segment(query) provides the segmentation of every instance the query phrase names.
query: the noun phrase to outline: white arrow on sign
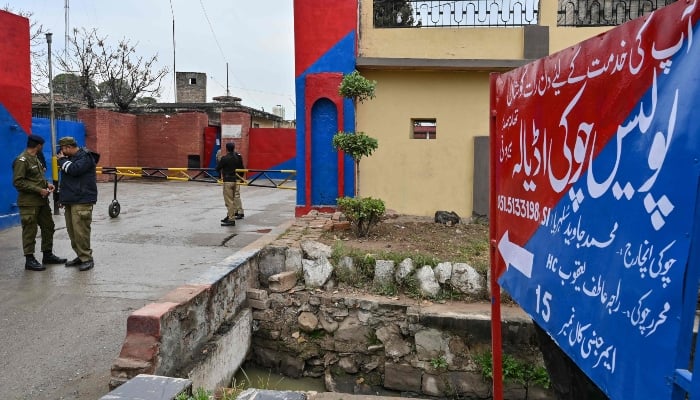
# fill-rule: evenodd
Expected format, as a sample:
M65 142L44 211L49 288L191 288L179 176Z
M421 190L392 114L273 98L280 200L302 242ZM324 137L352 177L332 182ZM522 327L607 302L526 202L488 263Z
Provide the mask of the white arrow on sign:
M522 247L510 241L507 230L502 237L498 244L498 249L506 264L506 270L510 264L511 265L525 275L526 277L531 278L532 270L534 259L534 254Z

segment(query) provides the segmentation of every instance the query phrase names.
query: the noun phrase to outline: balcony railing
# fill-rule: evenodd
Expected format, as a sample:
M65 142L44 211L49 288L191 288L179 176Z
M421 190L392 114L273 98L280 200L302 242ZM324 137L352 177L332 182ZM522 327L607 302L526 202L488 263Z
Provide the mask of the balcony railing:
M558 26L575 26L579 27L590 26L616 26L628 21L650 13L657 9L677 1L674 0L563 0L559 0L557 23Z
M538 24L539 0L465 0L443 1L393 0L374 0L374 28L422 28L445 27L513 27Z

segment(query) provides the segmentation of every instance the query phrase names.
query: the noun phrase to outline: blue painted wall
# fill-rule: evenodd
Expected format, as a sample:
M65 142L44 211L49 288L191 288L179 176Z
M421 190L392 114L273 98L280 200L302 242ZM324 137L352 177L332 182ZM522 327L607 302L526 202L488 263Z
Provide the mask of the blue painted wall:
M0 229L5 229L19 224L19 218L18 209L16 204L17 196L16 190L12 184L12 162L26 147L28 133L22 130L21 128L4 107L0 103L0 152L0 172ZM43 118L32 118L32 133L39 135L45 139L46 143L43 150L44 155L49 165L46 174L47 179L51 180L52 175L51 154L52 156L50 120ZM57 140L65 136L73 136L81 147L85 145L85 125L79 122L63 121L56 121Z

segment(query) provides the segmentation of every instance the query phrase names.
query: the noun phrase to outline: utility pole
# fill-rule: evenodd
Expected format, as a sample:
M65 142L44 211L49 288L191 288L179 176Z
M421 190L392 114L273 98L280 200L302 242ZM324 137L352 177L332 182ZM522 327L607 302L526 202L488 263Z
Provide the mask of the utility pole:
M53 86L52 61L52 51L51 47L52 43L52 33L49 32L45 34L48 47L48 75L49 81L48 81L50 101L50 120L51 142L52 155L51 160L53 184L57 187L58 185L58 170L56 152L57 141L56 138L55 115L55 110ZM58 198L57 191L54 191L53 197L54 205L53 209L54 215L59 215Z
M64 60L68 60L68 55L67 51L68 45L70 41L69 36L69 0L65 0L65 29L64 56ZM64 79L64 103L67 99L66 98L68 95L68 79Z
M176 53L175 30L175 21L173 8L172 4L172 0L170 0L170 4L172 20L172 33L173 55L173 74L174 96L174 102L177 103L177 88L176 65Z

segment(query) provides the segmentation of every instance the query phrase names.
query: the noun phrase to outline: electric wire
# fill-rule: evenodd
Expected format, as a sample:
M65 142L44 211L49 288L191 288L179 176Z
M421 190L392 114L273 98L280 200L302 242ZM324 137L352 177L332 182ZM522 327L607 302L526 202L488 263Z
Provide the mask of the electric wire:
M214 38L214 40L219 50L221 55L224 62L228 62L225 55L219 42L216 34L213 28L213 26L208 16L207 12L203 3L203 0L200 0L200 4L206 20L209 26L211 32Z

